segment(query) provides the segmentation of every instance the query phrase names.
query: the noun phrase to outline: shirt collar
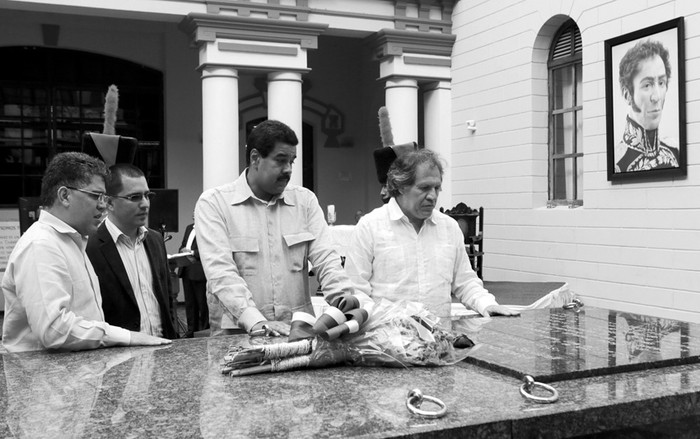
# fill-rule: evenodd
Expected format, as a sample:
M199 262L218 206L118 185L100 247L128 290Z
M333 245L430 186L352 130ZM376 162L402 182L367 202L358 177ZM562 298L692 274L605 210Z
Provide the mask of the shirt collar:
M55 229L58 233L71 234L78 236L82 238L87 238L79 234L79 232L59 218L46 210L42 209L39 216L39 222L47 225Z
M282 194L274 196L269 202L256 197L247 181L247 176L248 168L246 168L240 175L238 179L234 183L234 190L231 199L231 205L241 204L250 198L254 199L266 204L275 204L279 200L292 207L294 204L293 200L292 200L288 191L289 186L288 184Z
M109 218L105 218L105 224L108 231L115 244L116 244L120 236L124 236L125 238L130 240L130 238L121 231ZM141 243L144 239L149 230L144 226L140 226L138 232L137 236L136 243Z
M406 221L409 221L408 217L404 213L395 198L396 197L392 197L387 204L387 208L389 213L389 219L393 221L397 221L403 219L401 218L406 218ZM426 220L426 221L433 224L437 224L435 217L434 210Z

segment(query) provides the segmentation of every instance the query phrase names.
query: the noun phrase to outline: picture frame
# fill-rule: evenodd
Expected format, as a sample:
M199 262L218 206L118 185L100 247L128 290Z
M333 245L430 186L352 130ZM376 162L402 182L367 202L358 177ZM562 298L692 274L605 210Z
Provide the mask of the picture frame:
M685 92L685 57L684 18L680 17L659 24L606 40L604 44L605 52L605 73L607 152L607 175L609 181L615 182L670 179L685 176L687 171ZM665 76L670 69L670 77Z

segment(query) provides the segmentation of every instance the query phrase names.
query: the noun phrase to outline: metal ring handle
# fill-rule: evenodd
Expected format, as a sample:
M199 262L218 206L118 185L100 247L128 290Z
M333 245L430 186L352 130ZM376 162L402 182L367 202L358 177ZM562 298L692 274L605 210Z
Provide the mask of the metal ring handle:
M560 398L557 390L551 386L540 382L536 382L532 376L526 375L524 377L524 382L519 389L522 396L535 402L544 404L557 402L556 401ZM548 397L542 397L531 394L535 387L539 387L552 394Z
M585 305L584 304L580 299L574 298L571 302L564 305L563 306L564 309L573 309L577 310Z
M412 413L427 418L441 418L446 414L447 410L445 403L439 399L431 396L423 395L419 389L413 389L408 392L406 403L407 409ZM438 406L440 410L434 411L430 411L419 409L424 401L428 401Z

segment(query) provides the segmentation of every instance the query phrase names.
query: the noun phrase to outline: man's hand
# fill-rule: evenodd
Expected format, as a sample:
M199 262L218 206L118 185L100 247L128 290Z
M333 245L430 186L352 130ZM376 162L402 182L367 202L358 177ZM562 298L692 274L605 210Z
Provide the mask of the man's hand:
M141 332L130 331L131 340L128 346L152 346L172 344L171 340L159 337L152 336Z
M516 316L520 315L520 313L502 305L491 305L486 307L484 311L484 316L487 317L493 315L512 316Z
M278 336L288 336L290 333L290 325L284 322L278 321L263 321L256 324L252 327L250 331L250 335Z

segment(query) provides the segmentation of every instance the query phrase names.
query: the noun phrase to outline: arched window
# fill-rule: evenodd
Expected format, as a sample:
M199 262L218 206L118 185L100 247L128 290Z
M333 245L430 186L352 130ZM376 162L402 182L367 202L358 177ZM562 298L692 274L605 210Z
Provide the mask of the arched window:
M163 76L161 72L135 63L107 56L71 50L37 47L0 47L0 58L4 60L0 69L0 188L0 206L17 206L19 197L35 197L40 195L41 178L48 163L55 154L67 151L81 151L81 141L83 132L102 132L105 95L110 84L116 84L119 90L119 108L115 134L138 138L139 144L134 164L143 170L151 188L164 188L163 103Z
M558 31L551 47L548 63L549 79L549 206L561 205L578 206L583 204L583 184L582 79L582 45L581 34L573 20L568 20Z

